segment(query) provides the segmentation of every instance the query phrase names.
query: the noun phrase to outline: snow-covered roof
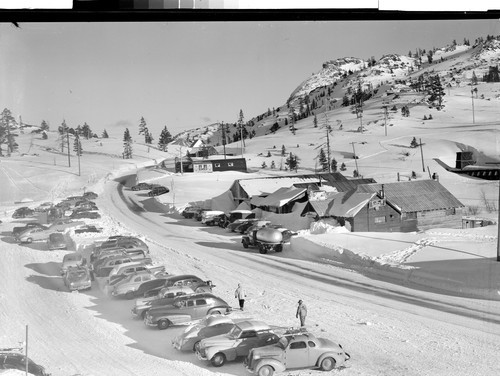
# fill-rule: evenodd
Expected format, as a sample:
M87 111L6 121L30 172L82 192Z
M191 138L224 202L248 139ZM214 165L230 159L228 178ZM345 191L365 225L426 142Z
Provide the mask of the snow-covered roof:
M355 192L340 192L330 195L327 200L310 201L310 203L316 212L320 217L327 217L331 216L340 217L354 217L377 193Z
M269 195L261 200L259 206L281 207L286 204L290 201L304 195L307 189L305 188L286 187L282 187L273 193Z
M285 187L290 187L295 184L312 183L319 183L320 179L314 176L304 177L305 176L298 177L294 177L286 176L288 177L268 178L263 178L251 179L239 180L239 184L241 188L245 190L249 197L255 196L259 196L263 194L269 194L276 191L280 188Z

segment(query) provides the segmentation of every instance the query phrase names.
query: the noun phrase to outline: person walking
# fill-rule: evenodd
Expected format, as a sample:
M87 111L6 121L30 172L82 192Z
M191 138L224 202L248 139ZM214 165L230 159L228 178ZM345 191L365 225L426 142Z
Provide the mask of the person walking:
M304 327L305 325L305 321L307 314L307 308L305 304L304 304L302 300L299 300L296 314L296 318L300 318L301 327Z
M240 283L239 283L237 288L235 291L235 298L237 298L239 302L239 304L240 310L244 311L244 304L246 295L243 290Z

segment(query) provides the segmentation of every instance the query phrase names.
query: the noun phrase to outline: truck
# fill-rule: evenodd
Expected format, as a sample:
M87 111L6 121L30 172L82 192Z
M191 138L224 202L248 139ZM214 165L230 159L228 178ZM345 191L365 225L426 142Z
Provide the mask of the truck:
M269 227L266 227L255 229L242 236L242 243L244 248L247 248L251 246L258 247L260 253L265 254L269 251L282 252L284 244L290 241L291 236L298 234L280 226L273 226Z

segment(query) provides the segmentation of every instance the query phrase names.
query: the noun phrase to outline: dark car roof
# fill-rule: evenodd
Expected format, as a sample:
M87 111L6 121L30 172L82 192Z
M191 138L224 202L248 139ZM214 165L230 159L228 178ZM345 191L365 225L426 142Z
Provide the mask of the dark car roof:
M186 275L177 275L171 276L167 278L167 281L176 281L186 279L199 279L200 281L204 281L199 277L194 275L184 274Z

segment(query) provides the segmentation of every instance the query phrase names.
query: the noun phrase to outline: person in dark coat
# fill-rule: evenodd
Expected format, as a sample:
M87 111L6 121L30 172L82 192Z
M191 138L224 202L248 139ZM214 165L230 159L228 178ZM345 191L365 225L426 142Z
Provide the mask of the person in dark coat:
M301 327L304 327L305 325L305 321L307 314L307 308L305 304L304 304L302 300L299 300L296 314L296 318L300 318Z
M235 298L237 298L239 302L240 311L244 309L244 304L246 295L245 294L241 286L241 284L238 284L238 286L235 292Z

